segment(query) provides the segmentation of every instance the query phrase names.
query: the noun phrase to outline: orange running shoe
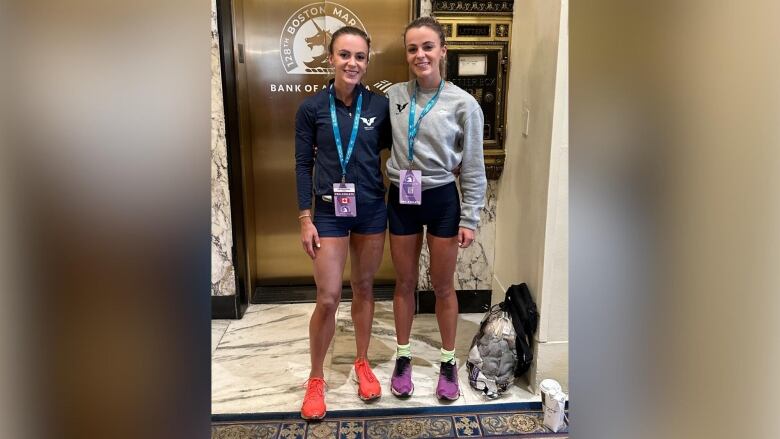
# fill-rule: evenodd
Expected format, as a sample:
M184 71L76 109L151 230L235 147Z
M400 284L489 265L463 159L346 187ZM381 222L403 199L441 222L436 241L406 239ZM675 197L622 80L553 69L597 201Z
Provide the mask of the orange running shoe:
M303 419L311 420L322 419L326 413L326 407L324 399L326 384L323 378L313 377L307 380L306 384L306 391L301 410L301 415Z
M355 361L354 366L358 384L358 395L362 400L367 401L373 400L379 398L381 395L381 386L377 379L373 373L367 360L359 358Z

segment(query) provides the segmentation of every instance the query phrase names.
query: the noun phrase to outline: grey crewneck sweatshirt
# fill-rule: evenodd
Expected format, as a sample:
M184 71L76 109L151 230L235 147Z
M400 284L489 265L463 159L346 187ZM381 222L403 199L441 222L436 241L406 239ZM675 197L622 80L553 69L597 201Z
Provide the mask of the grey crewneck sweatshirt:
M478 224L480 210L483 206L487 183L484 164L483 143L484 116L479 105L471 95L450 82L446 82L435 105L421 122L414 144L413 169L422 170L422 190L438 187L456 180L452 170L462 163L460 175L461 205L460 226L475 230ZM414 90L415 80L395 84L387 90L390 106L393 140L391 155L387 162L387 174L393 184L398 185L400 170L409 168L408 151L408 125L410 97ZM435 95L437 89L418 89L416 100L415 123L428 101Z

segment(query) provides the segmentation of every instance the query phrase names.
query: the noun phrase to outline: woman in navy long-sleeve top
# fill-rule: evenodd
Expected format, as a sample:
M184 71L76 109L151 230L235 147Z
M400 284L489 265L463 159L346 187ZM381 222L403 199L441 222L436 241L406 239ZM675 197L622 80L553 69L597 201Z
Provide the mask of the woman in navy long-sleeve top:
M369 61L370 39L362 30L352 27L343 27L333 34L329 48L329 60L335 71L335 78L327 88L308 98L301 105L296 116L296 172L301 242L304 250L313 260L315 281L317 285L317 303L309 325L311 369L301 411L302 418L319 419L325 416L323 361L335 330L335 316L341 296L342 280L347 254L351 252L351 284L353 295L351 310L356 336L355 374L358 381L358 396L365 400L377 399L381 393L381 388L368 363L367 356L374 310L373 280L383 255L387 218L384 186L380 168L380 150L391 145L388 99L373 93L360 84Z

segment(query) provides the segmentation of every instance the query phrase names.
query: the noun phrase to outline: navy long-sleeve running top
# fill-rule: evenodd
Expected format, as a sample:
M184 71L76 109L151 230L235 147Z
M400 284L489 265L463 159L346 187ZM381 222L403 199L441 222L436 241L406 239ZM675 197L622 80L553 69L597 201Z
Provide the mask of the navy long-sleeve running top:
M351 157L347 165L346 182L355 184L357 201L384 198L385 188L380 168L381 164L380 151L391 146L392 138L389 116L389 102L387 98L369 91L361 84L355 87L351 106L348 107L336 97L334 87L330 86L308 98L301 104L296 115L295 136L296 179L299 210L310 209L312 205L312 189L315 197L333 194L333 184L341 181L342 171L333 132L329 103L329 93L334 93L338 121L344 155L346 155L356 110L358 93L363 92L363 100L357 136ZM314 151L315 145L317 149L316 156Z

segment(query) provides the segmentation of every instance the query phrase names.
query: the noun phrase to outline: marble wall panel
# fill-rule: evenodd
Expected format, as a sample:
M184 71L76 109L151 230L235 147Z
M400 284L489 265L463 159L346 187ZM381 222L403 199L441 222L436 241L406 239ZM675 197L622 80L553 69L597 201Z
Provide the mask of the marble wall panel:
M226 141L225 136L225 119L223 107L222 86L220 64L219 43L216 16L216 3L212 0L211 39L211 69L212 73L211 84L211 226L211 294L217 296L232 295L236 294L234 271L232 261L231 249L233 245L228 178Z
M420 3L420 16L430 16L431 14L432 8L432 4L431 0L421 0Z
M492 285L493 264L495 247L495 231L497 182L489 179L486 194L485 206L481 209L481 219L476 232L475 240L470 247L459 251L455 275L455 288L459 290L490 290ZM432 290L429 271L430 259L427 243L424 242L420 258L418 286L418 290Z

